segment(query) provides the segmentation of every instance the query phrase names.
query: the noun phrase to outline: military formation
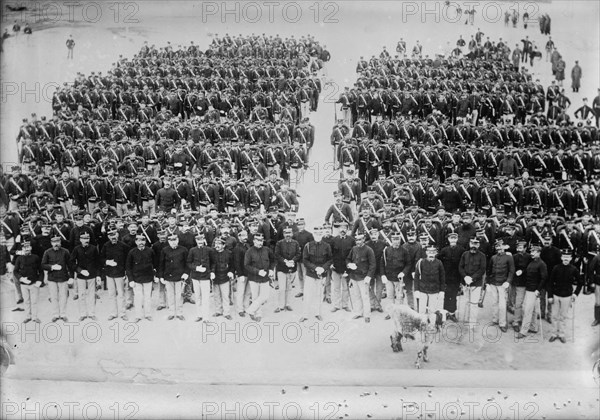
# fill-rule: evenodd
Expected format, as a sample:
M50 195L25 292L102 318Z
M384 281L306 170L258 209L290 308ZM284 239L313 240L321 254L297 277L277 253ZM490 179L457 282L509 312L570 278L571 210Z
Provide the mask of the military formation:
M586 100L574 113L578 122L572 122L566 111L572 103L554 82L546 89L512 58L522 55L518 45L512 53L503 41L484 43L479 32L468 55L452 53L450 57L392 57L385 47L379 56L359 60L354 88L347 87L337 100L342 114L329 136L342 177L324 221L333 225L334 235L353 245L332 247L354 263L335 267L340 276L332 276L337 291L344 275L357 281L353 302L361 301L365 318L371 309L380 309L383 295L394 301L398 296L420 313L446 309L451 319L460 319L474 325L485 295L489 290L493 320L505 332L511 323L519 338L539 330L537 316L554 325L551 340L565 341L565 321L579 292L596 295L593 326L600 324L600 279L597 274L600 244L600 160L598 128L591 123L595 113ZM371 251L357 254L351 246L371 247ZM460 38L456 44L459 49L467 44Z
M132 60L121 57L108 73L79 74L73 85L66 84L53 95L53 117L24 119L17 137L20 165L14 165L8 174L1 173L0 208L2 213L0 274L10 276L16 288L17 311L27 310L25 322L41 322L36 310L39 287L48 285L52 304L51 321L66 320L67 296L79 301L80 320L95 319L97 289L108 289L112 318L130 319L126 312L135 306L135 321L152 320L152 289L159 295L157 310L170 309L168 319L183 318L181 307L184 301L197 304L198 321L222 315L230 319L234 301L238 315L258 319L267 294L281 273L294 273L302 255L283 248L284 262L278 250L279 241L292 241L290 227L300 204L295 189L302 177L316 135L308 116L317 109L322 84L318 75L330 53L311 36L298 38L260 35L242 36L216 35L206 52L195 45L159 48L146 44ZM293 229L304 245L313 238L306 233L298 233L299 219ZM290 310L290 302L283 300L280 310Z

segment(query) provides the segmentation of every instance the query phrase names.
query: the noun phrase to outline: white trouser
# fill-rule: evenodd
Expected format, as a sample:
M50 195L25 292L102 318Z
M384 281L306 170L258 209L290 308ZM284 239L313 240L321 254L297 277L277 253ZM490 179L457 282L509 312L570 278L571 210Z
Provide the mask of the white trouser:
M287 306L291 303L292 293L292 284L297 276L297 272L288 273L278 272L277 275L279 287L279 292L278 307L282 309Z
M193 286L194 288L196 312L197 316L205 320L209 319L210 313L210 294L211 284L210 280L193 280Z
M538 331L537 318L538 314L537 307L537 299L535 292L526 291L525 296L523 302L523 316L522 325L520 330L521 334L526 334L530 330L536 332Z
M147 283L134 283L134 303L136 314L136 318L142 319L147 316L151 316L151 303L152 281Z
M477 322L479 310L478 304L481 293L481 287L463 287L464 294L460 298L458 304L458 310L459 320L465 322L474 327Z
M349 293L347 280L342 276L344 275L338 273L333 269L331 273L332 284L331 293L331 297L333 308L342 309L348 307Z
M427 313L433 313L439 310L443 309L443 300L440 293L434 293L430 294L421 292L418 301L418 312L422 314Z
M488 284L488 293L492 303L492 320L494 323L498 323L500 327L506 327L507 323L507 291L504 287Z
M514 316L512 324L514 326L516 326L523 321L523 304L526 291L526 287L515 287L515 303Z
M248 314L256 316L261 316L261 308L267 301L269 297L271 287L268 282L259 283L254 281L249 281L252 297L252 303L246 311Z
M29 285L21 285L22 290L23 294L24 304L27 318L31 318L36 319L38 316L38 305L37 307L39 292L39 288L33 284Z
M51 299L52 309L52 317L66 317L67 296L68 286L67 282L59 282L49 281L48 284Z
M364 280L351 280L351 288L350 292L352 295L352 303L354 307L353 310L356 315L362 315L365 317L370 317L371 307L370 299L369 286Z
M554 335L560 337L566 337L566 319L569 318L569 311L572 304L571 297L562 297L554 296L554 302L552 306L552 314L553 326L555 327L555 331Z
M386 292L386 296L385 303L388 308L395 304L403 304L405 299L404 287L404 283L400 281L393 282L388 280L389 281L384 282ZM385 309L388 313L389 309Z
M110 314L116 317L121 315L125 315L125 297L124 293L125 285L125 277L107 277L106 278L108 293L110 304Z
M231 309L229 293L230 293L230 282L228 281L221 284L213 284L213 300L216 314L230 315Z
M320 315L321 303L323 299L323 279L318 279L310 276L306 276L305 279L303 303L303 308L304 316L308 318L314 316Z
M95 278L89 279L81 279L77 279L79 298L79 308L80 316L95 316L95 306L96 284Z
M237 280L236 291L236 308L239 313L246 311L250 304L251 292L250 287L248 283L247 277L243 276L239 276Z
M175 316L179 316L183 314L182 310L183 302L182 292L183 288L183 281L166 281L166 291L168 304L171 315Z

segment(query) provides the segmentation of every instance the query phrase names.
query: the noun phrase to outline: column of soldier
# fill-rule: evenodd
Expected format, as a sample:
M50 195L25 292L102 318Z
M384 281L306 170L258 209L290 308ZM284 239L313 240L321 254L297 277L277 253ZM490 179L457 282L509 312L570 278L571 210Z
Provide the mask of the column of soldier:
M10 175L1 174L0 198L1 220L0 273L15 282L17 305L14 311L26 311L25 322L41 322L36 309L40 286L48 285L52 306L51 321L67 320L67 295L79 301L80 320L95 319L97 288L107 287L111 318L129 319L126 311L135 307L135 321L152 320L152 289L159 294L157 310L169 309L168 319L183 319L182 302L196 303L198 321L209 321L211 314L231 319L232 301L241 317L248 313L256 321L278 275L295 273L302 256L289 247L292 233L304 244L309 240L301 219L294 222L299 203L294 188L302 177L314 139L314 131L307 114L316 110L321 85L317 73L330 54L310 36L297 39L258 35L230 37L215 38L206 53L195 45L159 48L147 45L131 60L121 57L107 74L79 75L73 86L63 86L54 96L52 121L32 115L33 121L24 120L17 137L21 165L14 166ZM285 297L278 310L291 310L291 276L281 287Z
M505 332L511 323L519 339L539 330L538 316L552 325L551 341L566 342L566 319L577 295L595 293L594 326L600 324L600 278L598 271L600 240L600 200L598 196L600 167L597 130L589 120L575 125L562 118L569 101L553 84L547 90L508 60L509 49L499 41L486 58L477 53L465 58L417 58L391 57L385 48L378 58L373 56L368 62L361 57L357 67L358 79L353 89L346 87L339 99L342 117L338 119L330 138L342 177L324 221L334 227L333 255L338 257L332 273L332 300L340 301L340 290L347 290L348 276L352 302L362 310L354 315L368 317L371 310L382 311L381 300L385 295L391 304L398 298L420 312L446 309L450 319L464 321L473 329L488 290L487 304L492 306L492 322Z

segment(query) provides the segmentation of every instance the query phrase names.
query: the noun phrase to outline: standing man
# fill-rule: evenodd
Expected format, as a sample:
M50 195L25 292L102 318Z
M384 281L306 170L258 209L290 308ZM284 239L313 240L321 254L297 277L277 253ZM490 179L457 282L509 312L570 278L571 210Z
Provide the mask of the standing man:
M404 285L404 278L408 275L411 268L409 252L406 249L400 246L401 235L398 231L391 234L391 246L386 246L383 251L380 264L382 276L381 277L386 289L386 297L390 306L396 303L404 303L405 294ZM386 310L388 313L385 319L387 320L391 318L388 310Z
M250 247L248 240L248 232L245 230L241 230L238 234L238 241L233 251L235 270L235 275L237 276L236 293L236 308L240 317L245 317L246 310L250 304L250 299L251 295L250 288L247 281L247 272L244 263L245 254Z
M441 261L436 258L437 250L433 245L427 247L426 252L426 258L420 260L416 265L414 282L415 298L417 302L418 313L432 313L438 310L442 309L443 305L446 285L444 267Z
M568 316L569 309L581 291L583 284L583 280L577 268L571 264L572 254L572 250L565 250L561 255L561 264L556 266L551 273L546 289L548 294L548 302L553 304L553 308L552 312L555 331L548 341L552 342L558 339L563 343L566 343L565 332L566 327L565 320ZM577 288L573 291L573 285Z
M474 329L476 325L478 314L478 304L482 290L485 286L485 281L484 279L486 271L487 263L485 254L479 250L480 242L478 238L471 238L469 244L469 250L464 252L459 263L459 272L462 278L463 297L459 306L459 313L463 321L467 322L470 328Z
M118 240L118 230L112 229L107 232L108 240L103 246L100 252L100 264L103 268L106 279L107 286L110 304L110 313L108 320L110 321L120 316L124 321L128 321L125 308L125 273L127 258L130 248L125 244Z
M300 321L301 322L308 320L313 314L320 322L322 319L320 312L321 304L323 300L323 282L332 263L332 253L330 245L322 240L325 233L321 227L314 228L314 240L310 242L304 247L302 256L306 271L304 305L304 314Z
M135 239L136 247L130 250L127 257L125 266L129 285L134 291L134 297L136 314L135 323L139 322L144 318L152 322L151 311L151 302L152 282L159 279L155 277L154 260L154 253L152 248L146 247L146 237L142 234L138 234Z
M526 252L526 241L517 241L516 252L513 257L515 268L515 274L512 285L515 289L515 303L514 316L512 326L515 332L519 332L523 317L523 303L526 291L526 270L529 264L532 260L530 254Z
M341 222L339 226L339 234L333 238L331 243L332 253L332 266L331 275L332 285L331 296L333 307L331 311L335 312L342 309L350 312L349 303L349 294L348 283L344 275L346 271L346 258L355 245L355 239L348 235L348 230L349 224L345 222Z
M225 243L221 237L214 240L214 251L210 254L211 258L211 269L210 278L213 284L213 298L215 309L214 318L223 315L226 319L231 320L231 304L230 300L231 280L234 276L233 271L234 271L233 256L232 252L225 248Z
M382 240L379 230L374 228L369 231L370 240L365 244L373 249L376 261L376 269L370 290L371 308L372 311L383 312L381 301L383 293L383 284L381 276L382 272L382 268L381 264L383 251L388 244Z
M598 90L598 94L594 99L592 105L592 110L595 117L596 124L596 128L600 128L600 87Z
M457 306L457 296L460 289L461 281L461 276L458 268L462 255L465 251L464 247L458 246L458 234L454 232L447 235L449 245L441 249L439 256L440 261L443 263L446 277L446 291L444 301L444 309L448 311L447 319L457 322L456 314Z
M72 35L70 35L66 42L66 44L68 51L67 59L73 59L73 51L75 44L75 42Z
M490 260L488 287L490 288L490 297L492 301L492 322L499 325L501 332L507 332L507 292L512 282L515 271L513 256L506 253L507 246L502 240L498 240L495 245L496 253Z
M279 304L275 310L275 314L285 310L292 311L291 305L292 285L297 276L298 264L302 256L302 250L298 242L292 238L293 234L292 226L286 225L283 230L284 239L277 242L275 248L275 258L277 262L276 268L279 287Z
M180 320L185 320L182 309L183 303L182 291L183 287L182 279L184 282L189 277L187 267L187 249L179 244L179 237L175 234L171 234L168 238L169 247L164 247L160 258L159 273L160 282L165 282L168 306L171 312L167 319L172 320L176 317Z
M20 281L23 294L26 317L23 323L27 323L33 320L34 322L39 323L37 301L38 303L39 288L43 283L44 275L41 264L41 259L38 255L32 254L32 248L30 242L23 241L22 246L22 254L17 256L15 260L14 271L13 271L16 281Z
M301 250L303 250L306 244L314 240L313 234L305 229L306 226L304 218L298 218L297 223L298 231L292 236L299 244ZM304 278L306 269L302 260L301 260L298 267L298 276L300 287L300 291L295 296L296 298L303 297L304 287Z
M543 246L540 253L540 258L545 262L548 275L552 273L554 267L561 264L561 251L552 244L553 240L552 236L546 233L543 237ZM547 305L546 296L547 294L545 289L540 289L540 306L542 319L546 319L548 323L552 323L551 308L552 308L551 303Z
M407 292L407 303L411 308L415 309L414 296L414 287L413 280L417 261L420 259L420 256L424 251L421 245L417 240L416 230L412 229L407 232L407 242L401 246L406 249L409 255L409 259L410 267L407 275L404 279L406 292Z
M196 247L190 249L187 258L187 267L191 274L192 281L195 294L195 301L197 316L195 320L197 322L204 320L205 323L208 322L210 311L210 292L211 288L210 275L212 273L211 258L212 248L206 245L206 239L204 234L195 235Z
M95 307L96 285L100 285L101 280L99 270L99 253L97 247L90 245L90 234L83 230L80 235L80 244L75 247L70 257L71 266L77 277L78 288L77 289L80 296L79 308L80 310L80 315L79 322L89 318L96 321L95 312Z
M582 70L578 63L577 59L574 66L571 71L572 85L573 92L579 92L579 90L581 82L582 74Z
M536 305L537 300L540 296L540 291L544 289L546 283L548 278L548 273L546 263L540 258L541 249L538 245L531 248L531 255L532 259L526 269L526 274L525 295L523 303L523 319L520 331L516 336L517 339L525 338L527 333L537 333L537 321L538 311Z
M373 249L365 245L365 236L362 232L355 235L356 244L352 249L346 259L346 267L350 272L352 300L353 305L357 305L353 308L354 314L353 319L357 319L364 316L365 322L369 324L371 309L369 289L371 280L375 274L377 264Z
M269 280L274 277L274 272L275 258L270 248L264 246L264 234L260 233L255 233L253 240L253 245L246 253L244 259L244 264L247 272L251 290L252 298L252 303L246 311L252 320L258 322L261 320L260 312L261 308L268 300L270 289Z
M65 322L69 322L66 315L67 295L68 284L73 284L72 272L70 268L70 256L69 251L61 246L61 236L53 236L51 239L52 248L45 251L42 260L42 269L48 272L48 283L51 301L53 309L52 322L62 319Z

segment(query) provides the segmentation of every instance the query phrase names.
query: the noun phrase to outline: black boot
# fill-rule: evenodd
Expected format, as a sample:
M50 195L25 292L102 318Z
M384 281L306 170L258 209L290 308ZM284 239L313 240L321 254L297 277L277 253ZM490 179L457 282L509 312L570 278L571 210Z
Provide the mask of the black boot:
M594 307L594 318L595 318L591 326L594 327L600 324L600 306L596 305Z

